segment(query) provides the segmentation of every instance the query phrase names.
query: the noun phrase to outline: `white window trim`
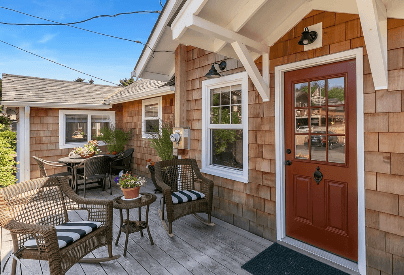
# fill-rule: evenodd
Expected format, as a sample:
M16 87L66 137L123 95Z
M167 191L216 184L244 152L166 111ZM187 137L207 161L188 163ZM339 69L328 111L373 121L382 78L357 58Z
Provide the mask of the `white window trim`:
M201 172L221 177L246 183L248 183L248 114L248 74L244 72L213 79L202 81L202 167ZM242 97L242 121L241 128L235 125L228 125L228 128L237 128L243 130L243 168L242 170L210 164L210 129L217 128L215 125L210 126L210 90L215 88L232 85L237 85L241 83Z
M65 141L66 127L65 129L66 123L66 115L68 114L72 114L87 115L88 119L87 136L91 138L91 115L106 115L110 116L111 126L115 126L115 111L99 111L77 110L59 110L59 148L62 149L69 148L73 148L83 146L87 142L67 143L66 145ZM105 145L105 143L101 141L98 141L99 145Z
M159 124L159 129L161 132L162 110L162 97L156 97L158 98L154 98L143 100L142 103L142 138L146 138L148 139L155 138L154 136L146 133L146 125L145 120L148 119L153 119L157 120L156 118L152 117L146 117L145 114L145 107L146 105L155 104L157 103L158 105L158 119L160 123Z

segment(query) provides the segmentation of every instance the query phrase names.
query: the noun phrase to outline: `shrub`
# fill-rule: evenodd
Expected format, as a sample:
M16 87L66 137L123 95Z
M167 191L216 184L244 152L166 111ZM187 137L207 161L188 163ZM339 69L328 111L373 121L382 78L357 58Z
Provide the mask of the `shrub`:
M156 150L157 154L163 161L166 160L170 160L174 158L173 151L173 144L171 140L170 141L170 136L173 130L173 128L171 124L166 122L160 122L161 124L161 130L157 129L155 130L156 134L153 135L153 139L151 139L150 146Z
M100 136L94 138L99 141L104 141L107 145L108 150L110 153L115 152L119 153L123 151L126 144L131 137L131 131L126 132L120 129L116 129L113 127L103 127L100 131Z
M7 186L16 183L17 180L15 176L16 170L16 163L14 159L16 152L15 153L16 147L16 133L11 131L4 125L0 124L0 187Z

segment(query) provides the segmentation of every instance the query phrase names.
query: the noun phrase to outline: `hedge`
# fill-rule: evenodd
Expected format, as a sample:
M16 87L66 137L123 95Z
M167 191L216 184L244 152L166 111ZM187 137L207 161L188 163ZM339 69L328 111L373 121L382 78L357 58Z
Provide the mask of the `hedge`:
M0 124L0 187L10 185L16 183L17 180L15 176L16 170L16 164L15 160L16 150L16 133L9 130L3 125Z

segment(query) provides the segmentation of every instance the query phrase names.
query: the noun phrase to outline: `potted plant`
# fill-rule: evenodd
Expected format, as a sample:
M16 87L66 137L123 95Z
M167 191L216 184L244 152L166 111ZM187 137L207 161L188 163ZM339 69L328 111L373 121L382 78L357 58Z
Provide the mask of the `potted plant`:
M101 152L99 148L98 149L98 144L96 140L90 140L89 142L82 147L78 147L71 151L69 155L71 157L77 156L79 155L83 158L88 158L100 153Z
M124 195L125 199L133 199L139 197L139 191L140 187L145 185L146 183L146 179L132 174L131 172L126 172L125 174L122 170L119 174L119 176L115 178L115 182L120 185L122 191Z
M119 153L123 151L125 146L131 137L131 131L125 132L125 131L121 129L117 129L113 127L106 127L108 126L104 127L100 130L100 135L94 138L96 139L96 140L105 142L107 146L108 150L111 154L115 154Z
M171 133L173 128L171 124L166 122L160 122L161 126L161 129L157 128L153 130L154 133L150 139L150 146L156 150L157 155L162 161L166 160L170 160L174 158L173 151L173 144L170 138ZM151 174L151 178L155 187L155 192L162 192L161 187L158 186L155 180L155 175L154 162L149 159L146 166L149 170Z

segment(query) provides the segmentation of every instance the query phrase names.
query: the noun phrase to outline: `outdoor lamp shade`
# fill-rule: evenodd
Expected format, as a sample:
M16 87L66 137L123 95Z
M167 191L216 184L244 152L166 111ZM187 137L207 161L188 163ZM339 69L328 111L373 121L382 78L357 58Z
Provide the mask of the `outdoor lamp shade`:
M218 78L222 76L217 72L217 71L214 65L216 63L213 63L210 70L209 71L205 76L206 77L210 79L213 78Z
M313 43L317 38L317 32L315 31L308 31L310 30L306 27L305 27L303 32L301 38L298 43L300 45L307 45Z

